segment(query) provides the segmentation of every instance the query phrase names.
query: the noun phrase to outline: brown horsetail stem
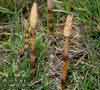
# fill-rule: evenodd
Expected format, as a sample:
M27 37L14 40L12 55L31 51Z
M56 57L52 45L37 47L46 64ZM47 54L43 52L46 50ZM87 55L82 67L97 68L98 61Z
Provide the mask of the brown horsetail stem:
M48 13L48 18L47 16L48 20L48 28L50 33L53 33L54 31L54 16L53 12L54 4L54 0L47 0Z
M29 19L29 23L28 21L29 24L28 29L26 31L24 36L25 40L24 43L25 41L24 46L24 48L20 49L19 53L20 51L20 56L24 56L23 55L25 51L25 50L30 49L31 49L30 58L31 58L32 72L34 76L35 70L36 56L36 51L35 47L36 39L36 32L38 21L38 14L37 3L33 3L30 14Z
M73 17L73 15L68 15L66 19L65 25L64 28L64 39L65 37L64 44L64 50L63 63L63 70L62 77L61 86L62 90L64 90L64 83L68 77L68 73L69 59L69 54L68 56L69 47L70 37L72 33Z
M35 3L33 3L32 8L30 13L28 25L25 25L29 28L25 31L24 36L24 40L25 38L24 43L24 47L21 49L19 51L20 56L23 56L25 51L26 50L30 48L34 51L35 47L34 45L36 45L32 43L35 43L35 34L37 26L38 20L38 15L37 4ZM34 42L33 40L34 38Z
M30 54L32 67L33 70L32 70L34 76L35 71L34 70L35 70L36 56L35 44L36 40L36 31L38 20L38 12L37 5L38 4L34 3L33 4L30 15L29 20L29 25L30 23L29 30L30 34L31 33L30 41L31 55Z

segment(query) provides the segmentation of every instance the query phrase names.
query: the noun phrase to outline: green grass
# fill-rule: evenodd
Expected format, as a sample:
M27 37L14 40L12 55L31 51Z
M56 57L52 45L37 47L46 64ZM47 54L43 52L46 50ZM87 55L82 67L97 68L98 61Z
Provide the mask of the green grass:
M49 80L47 71L49 70L49 67L47 63L47 52L48 46L47 42L43 41L42 37L44 37L44 32L42 32L47 30L46 18L44 17L47 15L46 11L43 14L42 18L40 22L44 22L40 27L42 28L41 32L38 32L36 41L37 57L38 55L37 61L38 65L35 67L37 67L36 76L34 77L36 81L40 81L42 82L38 84L34 84L32 81L32 75L30 61L28 56L27 55L23 58L23 62L18 67L17 63L18 57L18 50L24 46L24 42L23 33L24 30L23 25L23 19L24 15L23 15L22 11L24 7L29 7L28 4L28 0L21 0L23 4L17 4L16 6L16 2L13 1L15 0L0 0L0 17L1 21L0 22L0 26L8 25L9 34L10 34L7 38L5 35L6 40L0 39L0 48L5 52L3 57L1 55L2 52L0 52L0 62L3 64L0 64L0 90L49 90L50 86L51 84L52 86L52 82ZM78 62L77 61L73 63L70 64L69 76L69 80L67 81L66 82L66 87L70 89L67 90L100 90L100 40L100 28L98 28L98 25L100 25L100 1L98 0L64 0L64 2L56 0L56 6L54 11L55 13L55 24L60 24L58 23L64 22L65 16L66 16L71 13L73 13L77 22L77 25L80 25L80 23L83 23L86 27L84 31L82 31L82 39L85 47L88 53L88 54L87 58L85 58L76 66L74 65ZM45 1L42 2L43 7L43 11L44 10L47 10ZM2 58L7 58L5 60L3 59L2 61ZM10 25L10 30L9 28Z

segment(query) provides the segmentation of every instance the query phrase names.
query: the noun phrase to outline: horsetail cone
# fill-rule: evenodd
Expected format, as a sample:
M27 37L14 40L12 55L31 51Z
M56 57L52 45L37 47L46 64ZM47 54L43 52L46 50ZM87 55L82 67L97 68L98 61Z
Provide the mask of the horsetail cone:
M29 18L29 23L31 28L34 29L36 28L38 21L38 12L37 3L33 3L33 4Z
M66 19L64 30L64 36L66 37L70 37L70 36L72 33L72 28L73 20L73 16L72 15L68 15Z

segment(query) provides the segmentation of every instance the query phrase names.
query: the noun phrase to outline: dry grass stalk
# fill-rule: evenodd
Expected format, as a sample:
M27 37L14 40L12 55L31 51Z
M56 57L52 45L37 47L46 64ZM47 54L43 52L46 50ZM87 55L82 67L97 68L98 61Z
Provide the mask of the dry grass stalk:
M50 33L53 33L54 31L54 17L53 12L54 4L54 0L47 0L48 13L48 28Z
M66 80L68 76L68 72L69 60L68 53L69 49L69 45L70 37L72 33L73 17L72 15L68 15L66 19L65 25L64 28L64 38L65 36L64 45L64 55L63 59L64 57L63 61L64 59L63 68L62 79L62 83L61 84L62 90L64 90L64 83Z

